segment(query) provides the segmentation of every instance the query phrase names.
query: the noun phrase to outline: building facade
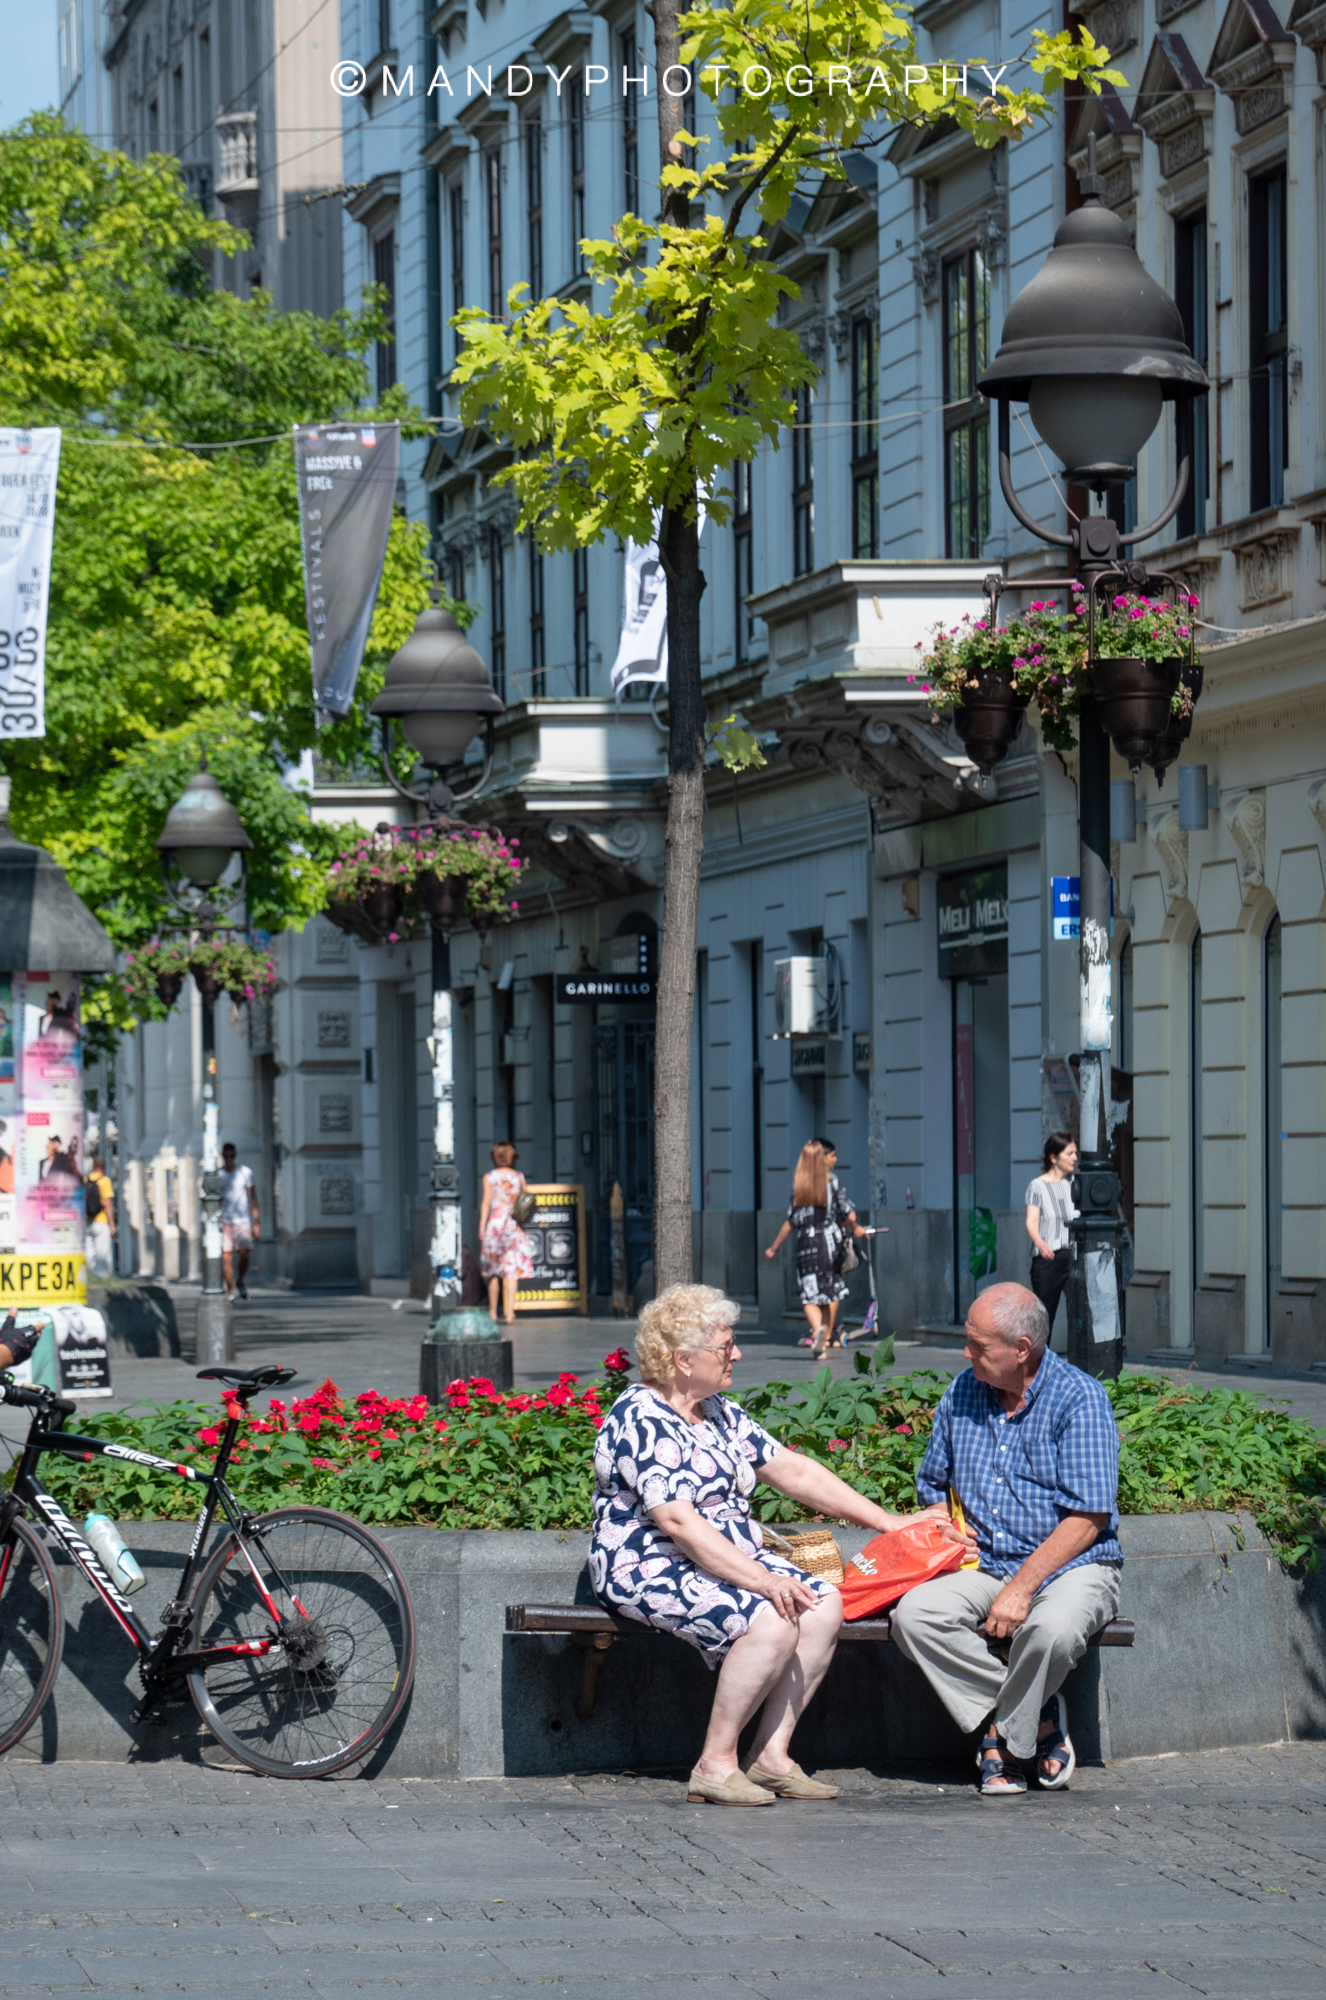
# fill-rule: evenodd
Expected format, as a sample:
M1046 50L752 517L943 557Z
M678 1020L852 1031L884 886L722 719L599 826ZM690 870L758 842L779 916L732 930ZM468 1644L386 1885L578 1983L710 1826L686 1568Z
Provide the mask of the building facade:
M1015 523L1002 497L979 375L1070 205L1092 132L1108 201L1130 223L1141 258L1174 296L1213 386L1180 427L1170 411L1112 506L1125 528L1161 512L1185 453L1194 469L1188 498L1146 555L1199 598L1206 686L1176 773L1115 767L1115 1113L1130 1235L1129 1354L1302 1365L1326 1355L1326 1188L1322 1181L1326 707L1326 9L1296 4L1282 21L1265 0L1109 0L1082 13L1129 79L1016 145L981 154L958 134L901 126L849 164L848 180L807 188L769 245L801 292L785 316L823 372L786 437L733 477L735 521L703 537L706 701L714 721L740 712L766 747L763 770L710 773L692 1077L696 1271L773 1316L793 1308L787 1268L764 1261L804 1138L831 1137L859 1212L877 1221L884 1325L953 1327L978 1285L1028 1270L1022 1200L1047 1132L1076 1118L1077 945L1052 935L1050 881L1077 871L1075 758L1046 751L1032 725L988 780L929 712L913 663L933 623L981 606L983 577L1046 575L1058 562ZM387 285L395 332L375 361L437 424L407 460L407 508L429 524L448 586L480 608L471 634L507 703L483 815L520 839L530 863L515 923L455 941L461 1167L475 1203L490 1144L513 1139L528 1177L586 1187L592 1292L610 1291L609 1214L620 1189L630 1283L649 1283L653 1017L638 1005L559 997L559 974L644 970L663 922L664 728L649 689L614 705L607 681L622 619L622 552L611 544L553 557L516 534L498 443L459 421L450 317L464 303L501 311L509 285L588 296L577 246L629 207L652 213L655 72L644 10L348 0L340 54L363 67L366 91L345 100L343 291ZM360 989L357 1166L332 1175L314 1144L308 1182L349 1181L359 1282L426 1290L427 972L420 946L346 947ZM926 0L915 12L923 57L957 61L1020 45L1029 18L993 1ZM1087 505L1015 417L1011 474L1024 506L1055 529ZM777 1035L776 966L789 956L820 960L833 1002L824 1034ZM975 907L992 914L984 958L950 948Z
M342 177L339 102L327 81L339 44L337 12L315 0L77 0L63 0L60 22L63 104L69 122L138 159L158 153L175 154L191 192L207 213L221 216L247 232L249 248L215 260L214 283L243 297L262 286L280 307L329 315L341 305L339 191Z

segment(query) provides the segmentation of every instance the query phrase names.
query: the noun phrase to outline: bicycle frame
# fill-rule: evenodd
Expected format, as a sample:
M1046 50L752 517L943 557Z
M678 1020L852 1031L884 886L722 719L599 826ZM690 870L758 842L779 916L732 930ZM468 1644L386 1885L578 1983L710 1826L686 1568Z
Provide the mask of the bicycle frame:
M35 1413L8 1499L9 1509L21 1502L46 1526L112 1614L137 1651L148 1687L167 1676L197 1670L228 1659L265 1656L281 1644L282 1615L250 1553L251 1518L240 1509L224 1480L240 1421L230 1416L212 1471L207 1472L125 1445L46 1428L42 1412ZM143 1465L207 1487L206 1496L179 1580L176 1596L163 1610L163 1629L154 1639L77 1528L36 1475L41 1455L51 1450L89 1462L98 1456ZM190 1651L181 1651L190 1615L189 1596L205 1543L219 1510L224 1515L276 1626L270 1637L218 1644ZM279 1580L302 1617L308 1615L283 1577ZM9 1560L8 1550L0 1561L0 1586ZM0 1527L6 1510L0 1507Z

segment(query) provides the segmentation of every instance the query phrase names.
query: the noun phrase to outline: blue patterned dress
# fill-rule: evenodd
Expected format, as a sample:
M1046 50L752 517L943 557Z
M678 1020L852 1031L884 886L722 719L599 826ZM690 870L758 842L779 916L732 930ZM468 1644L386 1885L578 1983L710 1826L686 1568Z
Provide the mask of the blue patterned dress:
M714 1396L701 1405L705 1421L693 1426L656 1391L641 1383L626 1390L612 1406L597 1437L594 1459L596 1480L595 1523L589 1558L590 1583L600 1600L615 1611L685 1639L715 1668L768 1600L699 1568L654 1523L651 1510L672 1500L687 1500L743 1553L771 1571L796 1578L821 1597L834 1587L764 1548L760 1526L749 1515L758 1470L780 1450L776 1441L728 1397Z

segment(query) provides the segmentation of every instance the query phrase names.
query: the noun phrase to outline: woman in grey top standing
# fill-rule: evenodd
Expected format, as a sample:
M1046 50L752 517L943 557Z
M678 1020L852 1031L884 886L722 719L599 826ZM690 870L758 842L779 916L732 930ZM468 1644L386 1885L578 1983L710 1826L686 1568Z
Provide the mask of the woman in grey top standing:
M1079 1214L1071 1199L1070 1178L1078 1162L1078 1146L1069 1134L1055 1131L1044 1141L1042 1173L1031 1181L1026 1192L1026 1227L1033 1246L1030 1276L1031 1289L1046 1308L1052 1332L1058 1303L1069 1277L1070 1257L1068 1222Z

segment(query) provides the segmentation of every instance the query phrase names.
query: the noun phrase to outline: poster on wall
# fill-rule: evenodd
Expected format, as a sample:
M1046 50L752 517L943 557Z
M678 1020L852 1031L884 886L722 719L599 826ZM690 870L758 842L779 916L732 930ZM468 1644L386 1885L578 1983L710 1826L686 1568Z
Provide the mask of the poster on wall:
M533 1274L517 1281L516 1310L575 1313L583 1316L588 1310L588 1285L585 1243L584 1188L577 1184L527 1184L526 1191L535 1198L535 1212L523 1229L530 1246Z
M938 969L940 978L986 977L1008 971L1008 900L1007 865L1003 862L939 878L937 885Z
M62 1309L86 1306L84 1176L86 1169L80 995L77 975L59 971L0 974L0 1316L15 1314L18 1326L37 1326L59 1338L56 1317Z

